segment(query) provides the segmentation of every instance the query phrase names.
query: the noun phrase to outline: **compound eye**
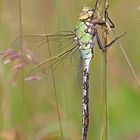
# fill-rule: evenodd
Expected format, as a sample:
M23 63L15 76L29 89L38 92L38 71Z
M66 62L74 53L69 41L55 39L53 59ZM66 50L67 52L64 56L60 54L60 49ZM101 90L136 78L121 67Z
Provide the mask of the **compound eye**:
M92 17L94 13L94 9L92 8L87 7L83 7L80 14L79 19L80 20L85 20Z
M81 12L87 12L92 8L89 7L82 7Z
M88 11L93 11L91 12L95 13L95 9L92 8Z
M89 11L88 14L90 18L93 14L93 11Z

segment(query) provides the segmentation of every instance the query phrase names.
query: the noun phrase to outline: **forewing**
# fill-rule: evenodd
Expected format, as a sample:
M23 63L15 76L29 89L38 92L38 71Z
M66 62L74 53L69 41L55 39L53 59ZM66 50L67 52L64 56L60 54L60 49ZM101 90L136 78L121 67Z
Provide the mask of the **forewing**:
M57 34L47 35L46 34L42 35L24 35L20 37L19 37L14 41L13 45L16 50L20 50L24 55L22 56L27 60L25 61L29 61L25 67L24 66L26 78L24 79L27 81L37 80L41 80L42 78L49 79L54 75L56 80L57 81L64 80L67 77L72 77L70 76L74 74L72 73L77 73L77 66L79 62L79 55L77 47L77 42L75 42L75 34L72 32L65 31L67 32L61 32ZM73 60L72 58L72 54L76 54L77 55L77 59ZM74 66L73 64L74 61Z
M50 57L54 56L58 54L64 50L71 47L72 44L75 44L75 38L74 40L75 34L72 32L68 32L69 31L65 32L61 32L57 34L49 34L51 35L43 34L30 34L17 37L13 43L13 45L15 49L19 49L21 45L20 45L22 41L22 46L23 48L27 48L31 50L38 58L42 59L46 59ZM48 47L48 43L49 41L49 45Z

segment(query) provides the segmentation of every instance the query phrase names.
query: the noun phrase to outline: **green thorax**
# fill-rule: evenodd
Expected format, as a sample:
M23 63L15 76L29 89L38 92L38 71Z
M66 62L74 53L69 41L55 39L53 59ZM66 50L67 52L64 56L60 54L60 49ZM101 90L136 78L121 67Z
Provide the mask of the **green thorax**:
M91 59L93 56L92 51L93 53L92 48L90 42L94 41L93 40L92 38L93 38L91 33L88 32L89 26L84 23L86 22L80 21L76 24L75 29L76 39L78 42L80 53L81 57L84 59L89 59L87 58Z
M88 31L88 27L83 21L79 21L76 25L75 28L75 32L81 46L86 44L92 40L92 35L87 32Z

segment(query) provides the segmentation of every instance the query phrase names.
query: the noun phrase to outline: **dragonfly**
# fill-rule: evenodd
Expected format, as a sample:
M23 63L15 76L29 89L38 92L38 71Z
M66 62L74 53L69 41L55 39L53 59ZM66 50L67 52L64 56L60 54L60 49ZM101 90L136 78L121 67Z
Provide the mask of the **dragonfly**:
M103 45L98 32L98 26L103 27L105 26L109 28L114 28L115 26L106 11L107 18L107 22L102 18L98 15L97 11L93 8L87 7L82 7L77 23L73 31L63 31L56 34L27 34L20 36L14 41L13 46L15 46L20 42L22 45L18 50L14 48L7 49L3 54L3 59L6 59L5 64L13 62L13 66L12 69L14 73L14 79L16 79L18 72L23 68L27 68L28 70L25 81L29 81L40 80L44 78L48 79L49 75L53 75L55 79L63 79L64 75L64 72L68 71L69 72L66 78L73 73L74 69L77 68L77 63L82 62L82 67L80 71L83 71L82 90L82 140L86 140L88 131L89 121L89 111L88 106L89 98L88 100L89 86L89 77L90 65L91 61L94 57L95 53L95 43L96 41L99 48L102 52L107 51L111 46L113 44L125 34L120 35L104 47ZM74 66L73 59L78 60Z

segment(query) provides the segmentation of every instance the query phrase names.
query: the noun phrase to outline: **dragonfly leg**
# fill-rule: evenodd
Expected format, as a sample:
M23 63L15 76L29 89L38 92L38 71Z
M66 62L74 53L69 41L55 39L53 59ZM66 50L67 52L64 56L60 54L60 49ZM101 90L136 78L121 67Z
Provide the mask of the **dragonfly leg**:
M102 26L107 24L104 22L106 21L100 20L98 21L95 22L95 23Z
M108 13L109 12L105 11L106 16L109 22L110 22L110 26L109 24L110 28L115 28L115 26L113 22L108 15Z
M106 10L105 15L106 13L106 17L109 22L110 29L111 28L115 28L115 26L113 22L108 15L108 12ZM95 23L102 26L106 25L106 22L103 20L98 20L100 21L96 21Z
M97 29L96 32L96 38L99 48L104 52L106 50L103 46L103 43L102 45Z
M110 48L112 44L113 44L119 39L123 37L126 33L126 32L123 34L115 38L115 39L105 46L105 49L103 46L99 37L98 31L96 29L96 37L99 48L104 52Z
M107 45L105 47L106 50L110 48L112 44L113 44L119 39L123 37L126 33L125 31L125 33L117 37Z
M106 10L105 15L106 13L106 17L109 22L110 29L111 28L115 28L115 26L113 22L108 15L108 12ZM106 22L103 20L99 20L95 22L97 24L102 26L106 25Z

